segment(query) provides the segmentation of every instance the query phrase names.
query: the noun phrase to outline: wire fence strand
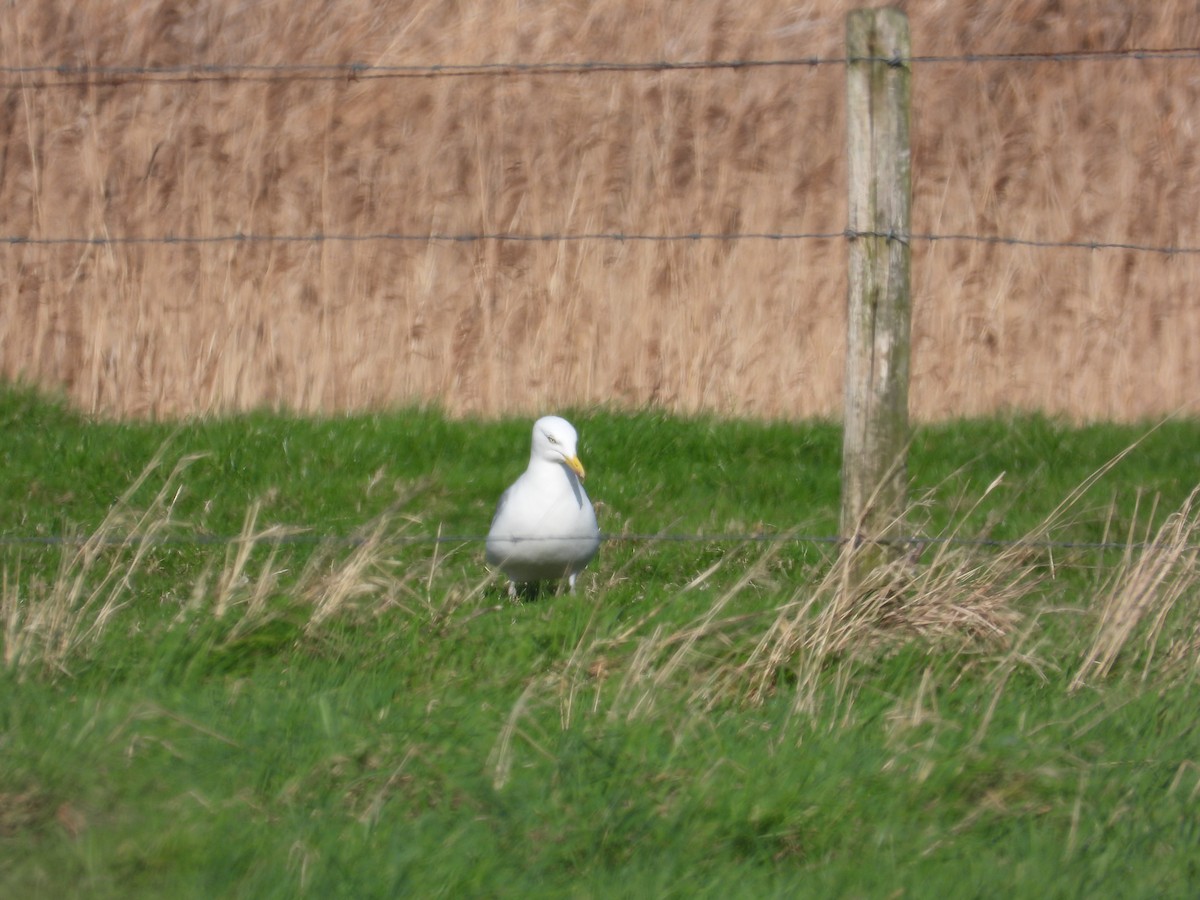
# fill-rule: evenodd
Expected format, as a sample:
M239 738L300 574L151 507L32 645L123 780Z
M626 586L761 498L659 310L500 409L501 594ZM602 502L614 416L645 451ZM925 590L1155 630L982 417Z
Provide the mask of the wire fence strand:
M113 87L143 84L190 84L212 82L250 82L313 81L344 82L428 78L592 75L606 73L660 73L710 71L741 71L790 68L843 67L851 63L883 61L891 65L973 65L1003 63L1058 63L1174 61L1200 59L1200 47L1182 47L1043 52L1009 52L921 55L892 57L803 56L768 59L687 60L603 60L528 62L448 63L389 65L355 62L331 64L317 63L250 64L246 63L204 63L164 66L60 65L0 66L0 84L7 88L41 89L102 86Z
M320 546L353 549L371 542L400 547L484 544L487 536L474 534L445 535L441 534L391 535L381 539L377 534L331 535L287 527L259 534L223 535L131 535L106 537L98 541L94 535L0 535L0 548L43 548L76 547L90 542L112 547L148 545L170 547L223 547L247 542L267 546ZM1016 538L1010 539L978 537L910 535L877 540L857 538L855 544L877 544L919 551L938 546L1001 550L1120 552L1143 552L1165 549L1188 552L1200 552L1200 544L1179 545L1152 541L1096 541ZM601 535L602 542L609 544L773 544L841 546L849 540L838 535L785 532L753 532L749 533L610 533Z
M1168 256L1200 254L1200 246L1147 244L1124 241L1027 239L998 235L976 235L964 233L915 233L908 235L847 229L839 231L819 232L691 232L669 233L580 232L519 233L515 232L413 233L394 232L281 234L236 232L211 235L116 235L35 237L20 235L0 235L0 243L15 246L110 246L235 244L346 243L396 242L401 243L453 243L462 244L486 242L561 243L602 241L624 243L712 242L757 240L782 242L795 241L853 240L875 237L907 243L917 242L938 243L957 242L1045 249L1140 252Z

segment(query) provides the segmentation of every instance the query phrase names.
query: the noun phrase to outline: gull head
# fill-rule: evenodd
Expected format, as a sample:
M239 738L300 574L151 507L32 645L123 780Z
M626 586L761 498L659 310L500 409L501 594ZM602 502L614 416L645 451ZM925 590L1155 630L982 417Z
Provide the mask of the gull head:
M531 462L544 461L563 464L570 468L581 480L585 477L585 470L577 454L577 434L573 426L566 420L557 416L547 416L539 419L533 424Z

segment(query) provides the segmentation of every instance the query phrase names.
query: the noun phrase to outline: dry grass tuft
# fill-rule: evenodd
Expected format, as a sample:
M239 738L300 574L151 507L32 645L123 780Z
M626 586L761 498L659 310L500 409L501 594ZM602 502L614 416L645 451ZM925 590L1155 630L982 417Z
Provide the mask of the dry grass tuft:
M1045 566L1039 555L1017 548L994 550L940 544L929 563L917 565L905 558L878 567L861 583L853 574L859 548L844 546L834 566L817 585L802 589L777 611L777 616L736 674L747 685L750 702L759 702L778 691L781 684L795 682L797 712L817 713L820 684L828 671L843 665L852 667L887 654L912 641L962 652L1009 647L1022 620L1021 601L1029 596L1045 576Z
M832 667L874 658L914 639L956 650L1007 649L997 669L998 693L1017 665L1040 671L1048 665L1029 653L1031 627L1021 625L1030 611L1027 599L1054 576L1053 558L1036 546L1053 534L1093 487L1144 440L1145 435L1105 463L1077 486L1022 541L996 545L965 540L959 524L933 545L933 553L927 562L916 563L923 548L914 547L915 553L877 567L864 581L856 564L858 553L877 553L876 548L844 545L836 563L813 589L802 588L780 609L777 617L738 673L749 685L749 699L757 702L777 690L784 674L795 679L797 710L815 712L822 675ZM1004 480L1000 474L959 522L983 506ZM904 517L910 522L918 519L919 504Z
M185 456L175 465L149 504L140 511L131 507L132 500L153 474L161 469L167 445L163 445L123 495L117 499L96 531L76 542L64 542L58 570L52 582L37 580L22 584L20 570L4 569L0 594L0 629L5 667L23 671L36 668L67 672L71 658L97 639L130 602L135 593L134 580L146 564L158 541L178 530L172 513L179 495L181 474L201 455Z
M1040 546L1064 523L1096 483L1138 446L1136 442L1100 467L1072 491L1023 541L995 543L965 536L961 528L994 499L1004 477L999 475L947 533L862 575L860 553L879 554L872 545L844 545L823 571L803 570L812 579L786 588L774 564L782 541L747 563L741 547L733 550L617 634L596 639L588 626L566 666L532 683L513 713L498 753L497 778L501 781L513 734L537 695L557 696L564 724L569 723L585 697L592 712L615 718L650 714L661 698L686 693L698 710L726 702L758 704L786 689L794 692L794 710L812 716L824 711L830 696L848 714L853 698L855 671L913 644L943 652L981 656L990 661L995 705L1014 671L1025 669L1043 677L1055 664L1038 656L1043 612L1031 600L1046 595L1056 573L1053 551ZM1109 634L1117 624L1106 624L1101 632L1116 650L1136 621L1129 609L1145 615L1151 587L1158 612L1150 634L1156 640L1168 608L1194 589L1197 576L1196 518L1190 501L1163 529L1151 546L1161 549L1117 577L1106 621L1121 624L1118 640ZM664 609L727 568L738 573L697 618L680 628L661 625ZM750 592L780 593L784 601L767 609ZM1200 642L1200 627L1189 642L1173 644L1175 657ZM904 517L911 523L921 518L919 502ZM981 741L991 720L989 710L976 738ZM743 612L730 612L740 600Z
M0 244L0 374L63 387L80 408L120 416L169 416L271 406L311 412L434 401L455 413L524 413L591 403L790 417L837 414L841 406L845 279L842 241L692 241L688 242L370 242L93 245ZM6 235L35 238L235 234L838 232L844 226L843 71L831 66L709 71L468 78L146 84L41 89L31 74L9 74L1 141ZM914 76L915 231L1200 246L1196 61L1130 60L1077 63L920 64ZM769 59L843 55L845 2L649 4L432 4L213 3L192 4L10 3L0 14L0 54L11 66L332 63L356 60L383 65L518 61ZM1138 418L1197 403L1200 309L1188 300L1200 275L1200 256L1054 250L943 241L914 246L913 414L925 418L1035 408L1082 418ZM1067 5L1040 0L997 0L970 4L909 4L917 54L1193 46L1200 43L1200 13L1193 3Z
M1099 603L1101 611L1095 637L1071 683L1071 689L1076 690L1105 678L1123 653L1133 652L1132 641L1140 636L1144 680L1148 676L1167 622L1176 606L1190 612L1191 634L1168 649L1168 659L1186 663L1189 670L1195 671L1200 647L1200 618L1195 612L1200 574L1200 488L1197 488L1148 541L1139 544L1131 538L1124 562L1115 572Z
M382 598L394 596L395 589L404 585L404 579L395 578L395 567L388 565L388 548L386 544L389 522L382 517L343 559L330 559L327 553L317 553L310 562L300 580L301 586L300 595L312 604L312 613L306 626L308 633L314 633L327 621L351 608L355 603L368 600L375 605Z
M480 604L491 578L469 587L434 577L442 561L435 553L426 568L413 558L396 558L406 525L385 514L370 525L359 540L319 542L303 564L297 563L297 530L259 525L260 505L255 502L246 512L241 533L196 578L168 629L190 629L200 622L218 625L212 638L216 646L229 646L280 617L297 624L303 637L318 640L333 620L370 618L397 609L416 622L442 630L497 608ZM152 554L163 539L191 533L173 515L183 473L199 456L181 458L145 509L134 510L132 500L163 463L164 446L91 534L61 547L61 561L52 580L24 577L19 561L0 572L0 655L5 667L24 673L38 671L70 673L72 660L80 658L132 606L163 600L139 594L139 577L157 566Z

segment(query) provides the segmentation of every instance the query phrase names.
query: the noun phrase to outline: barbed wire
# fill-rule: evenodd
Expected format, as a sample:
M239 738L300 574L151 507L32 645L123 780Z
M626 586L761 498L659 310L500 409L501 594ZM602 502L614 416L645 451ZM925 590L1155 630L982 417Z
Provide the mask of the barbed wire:
M357 535L324 535L296 529L280 528L262 533L234 535L131 535L108 537L99 540L89 535L0 535L0 547L60 548L80 546L92 542L108 547L140 546L189 547L227 546L244 543L272 546L327 546L352 549L374 542L387 546L430 546L484 544L488 536L470 534L448 535L438 534L373 536ZM1016 538L1012 539L912 535L877 539L854 538L858 545L874 544L920 551L932 546L943 546L1003 550L1125 552L1143 552L1164 549L1187 552L1200 552L1200 544L1179 544L1150 541L1095 541ZM600 535L603 543L730 544L760 544L781 543L838 546L846 544L849 539L836 535L771 532L729 533L614 533Z
M588 75L602 73L657 73L845 66L851 63L881 61L894 66L1007 63L1070 63L1200 59L1200 47L1181 47L1070 51L977 53L877 57L815 56L781 58L679 61L661 60L621 61L609 60L443 64L382 65L362 63L196 64L157 66L124 66L77 64L47 64L27 66L0 66L0 85L7 88L39 89L60 87L121 86L143 83L178 84L217 82L343 81L348 82L394 79L535 75L539 76Z
M831 239L848 236L848 231L803 233L799 232L746 232L714 233L695 232L668 234L609 232L556 233L482 232L448 233L398 233L384 232L353 234L345 233L275 234L233 232L219 235L109 236L75 236L36 238L13 235L0 237L0 243L40 245L70 244L102 245L242 243L373 242L380 241L462 243L493 241L553 243L586 241L653 242L762 239L767 240Z
M580 232L519 233L515 232L411 233L374 232L357 234L341 233L281 234L235 232L215 235L168 235L30 237L21 235L0 236L0 244L39 246L73 245L108 246L286 243L338 243L383 242L437 243L513 242L547 243L598 241L655 243L760 240L783 241L881 238L903 242L963 242L1035 248L1101 251L1113 250L1160 254L1168 256L1200 254L1200 246L1144 244L1122 241L1078 240L1046 240L960 233L915 233L908 235L892 232L862 231L848 228L840 231L822 232L692 232L670 233Z
M504 75L559 75L601 72L658 72L828 66L863 61L883 61L892 65L1126 61L1200 59L1200 47L1179 47L1047 52L942 54L905 57L801 57L759 60L641 61L626 62L597 60L577 62L398 65L281 63L277 64L206 64L163 66L119 66L63 65L0 66L0 80L4 86L29 88L144 83L252 80L365 80L387 78ZM964 242L1048 249L1113 250L1174 255L1200 254L1200 246L1154 245L1123 241L1030 239L998 235L915 233L907 236L844 229L836 232L694 232L679 233L569 232L359 233L264 234L237 232L209 235L48 236L0 235L0 243L18 246L85 245L89 246L190 245L244 243L352 243L371 242L468 243L488 241L542 243L595 241L628 242L687 242L759 240L776 241L849 239L880 237L903 242Z

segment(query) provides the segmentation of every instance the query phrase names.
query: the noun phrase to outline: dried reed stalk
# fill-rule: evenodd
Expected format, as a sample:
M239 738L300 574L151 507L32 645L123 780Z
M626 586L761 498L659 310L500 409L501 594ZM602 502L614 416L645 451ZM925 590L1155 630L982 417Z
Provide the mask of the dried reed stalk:
M679 241L173 243L128 245L0 243L0 375L63 387L79 407L116 416L170 416L272 406L308 412L434 402L454 413L525 413L574 404L632 405L765 416L830 416L840 411L845 285L841 240ZM35 75L10 74L0 190L6 235L29 238L266 234L838 233L845 223L842 69L826 65L707 71L417 79L245 80L43 88ZM914 82L914 223L915 231L1200 246L1200 157L1194 152L1196 88L1178 60L918 65ZM636 10L617 0L578 5L380 4L213 3L191 6L60 2L11 4L0 15L0 54L8 65L155 65L362 61L382 65L509 61L770 59L842 56L845 2L650 4ZM1200 375L1200 308L1186 301L1200 276L1200 256L918 241L914 247L913 414L919 419L1033 408L1084 418L1137 418L1195 404ZM1071 9L1025 0L912 6L913 45L920 54L1188 46L1200 43L1200 9L1182 2Z

